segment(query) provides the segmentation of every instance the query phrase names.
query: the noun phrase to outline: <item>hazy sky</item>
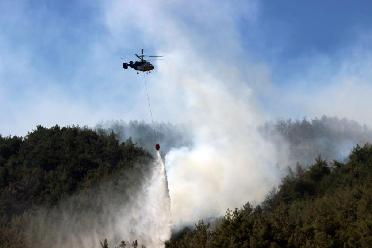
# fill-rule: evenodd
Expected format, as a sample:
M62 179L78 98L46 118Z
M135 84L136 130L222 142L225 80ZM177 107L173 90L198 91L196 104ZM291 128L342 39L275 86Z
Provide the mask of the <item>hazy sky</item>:
M258 107L268 119L293 117L297 118L318 116L324 114L354 119L363 123L372 124L371 105L372 84L371 79L372 1L321 0L305 1L286 0L280 1L172 1L78 0L74 1L28 0L0 0L0 113L0 133L4 135L15 134L25 134L39 124L48 126L56 124L65 125L79 124L93 126L101 120L120 119L126 120L137 119L149 120L144 94L143 77L130 70L124 71L121 66L121 58L134 59L133 54L143 48L148 52L165 54L165 60L156 63L160 71L166 70L178 54L194 54L193 60L184 62L186 74L195 72L186 65L202 63L208 65L209 73L224 75L223 66L235 67L241 77L249 73L248 80ZM174 121L179 117L158 113L170 106L175 109L183 95L174 88L171 78L166 80L156 71L149 78L152 99L157 120ZM165 95L159 94L158 89L173 92ZM162 86L157 80L163 80Z

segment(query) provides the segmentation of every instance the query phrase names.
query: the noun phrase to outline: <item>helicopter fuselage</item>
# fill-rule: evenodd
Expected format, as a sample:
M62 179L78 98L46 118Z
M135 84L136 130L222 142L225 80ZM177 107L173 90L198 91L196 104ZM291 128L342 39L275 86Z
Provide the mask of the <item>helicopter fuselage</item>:
M128 63L123 63L123 68L126 69L129 67L134 69L135 70L139 71L146 72L150 71L154 69L154 66L149 62L145 60L141 60L143 61L134 61L136 62L131 61Z

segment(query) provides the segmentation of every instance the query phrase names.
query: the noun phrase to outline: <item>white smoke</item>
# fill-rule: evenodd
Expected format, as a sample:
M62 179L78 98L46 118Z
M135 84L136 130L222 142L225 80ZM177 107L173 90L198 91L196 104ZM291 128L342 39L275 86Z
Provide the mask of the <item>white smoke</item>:
M151 175L142 182L144 175L128 171L120 175L112 181L101 185L97 188L82 192L64 201L57 207L53 209L40 209L33 213L29 220L29 226L26 233L30 247L85 248L100 248L100 241L107 239L111 248L118 245L123 240L130 244L137 239L139 246L159 248L164 246L164 242L170 238L171 225L170 212L170 201L164 164L158 152L154 165L145 165L151 167Z
M152 97L153 111L157 119L185 124L192 134L193 146L171 150L166 156L171 201L172 223L176 225L194 222L201 218L224 214L227 208L239 207L248 201L260 201L271 188L278 183L280 170L277 164L275 149L260 136L257 129L266 119L256 104L254 86L268 83L269 76L264 66L246 62L250 59L239 56L243 50L239 42L236 18L244 15L247 20L255 21L255 1L239 2L225 2L203 1L199 3L189 2L146 1L146 3L112 1L106 5L106 23L113 37L124 40L135 30L141 30L141 35L158 49L157 53L166 56L165 60L160 62L156 72L148 78ZM186 22L194 22L193 27L189 26ZM180 19L178 14L185 17Z
M193 135L194 146L180 149L172 150L166 155L166 164L168 168L170 193L172 201L172 210L173 220L175 224L194 222L199 219L223 214L227 208L239 207L248 201L261 201L264 196L278 181L280 171L276 163L276 154L272 146L265 141L257 131L263 120L253 101L250 88L243 82L239 83L238 79L233 77L227 83L219 78L218 75L209 75L206 65L198 65L207 70L203 75L199 74L183 75L172 66L171 73L178 72L180 76L175 80L184 91L188 102L187 110L183 114ZM236 83L233 88L229 85L232 81ZM167 74L165 70L161 72Z

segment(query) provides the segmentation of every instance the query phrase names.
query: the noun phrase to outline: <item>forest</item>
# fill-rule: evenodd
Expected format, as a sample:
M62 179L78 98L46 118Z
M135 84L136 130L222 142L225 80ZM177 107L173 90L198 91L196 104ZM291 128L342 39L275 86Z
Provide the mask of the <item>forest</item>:
M88 128L72 127L62 127L56 126L49 128L39 126L34 130L24 137L0 137L0 247L28 247L23 232L28 220L28 216L32 214L34 210L40 207L51 208L77 192L84 192L106 181L111 181L119 172L136 170L138 175L129 183L134 184L140 184L143 177L148 172L148 168L138 167L138 165L147 164L152 158L148 152L132 143L130 139L125 142L119 142L114 134L98 133Z
M264 202L255 206L248 202L239 209L227 210L225 216L211 223L201 221L195 224L194 228L186 227L173 235L166 247L170 248L177 247L237 247L366 247L372 247L372 145L356 146L350 155L347 163L342 163L335 161L328 163L318 157L313 165L305 169L299 166L283 179L279 187L268 194Z
M272 135L274 144L280 140L286 142L293 158L300 161L305 158L307 163L289 167L288 175L282 179L281 184L273 189L262 203L248 203L236 209L227 209L225 216L210 220L201 220L193 226L188 226L174 231L171 238L165 245L170 248L177 247L372 247L372 145L362 144L369 139L370 131L355 123L326 118L314 121L286 121L270 124L262 128L263 135ZM126 181L119 185L125 188L137 188L151 169L143 165L152 160L152 154L142 146L148 138L153 139L151 126L140 123L132 123L121 126L117 124L114 129L101 126L95 129L83 127L62 127L56 126L49 128L40 126L23 137L14 136L0 137L0 247L16 248L21 247L36 247L29 243L24 229L31 215L39 208L53 208L74 195L80 196L101 184L114 181L116 175L122 173L127 174ZM190 144L189 136L183 136L180 128L164 125L160 137L165 140L168 132L172 133L166 142L168 147ZM355 146L349 155L339 160L332 160L341 142L351 144L361 143ZM120 247L140 247L136 241L118 244ZM327 158L314 155L319 149L328 148L325 152ZM101 242L101 247L109 247L103 236L97 243ZM313 155L313 163L308 164L308 153ZM124 202L126 198L126 192L121 192ZM312 150L305 150L305 142Z

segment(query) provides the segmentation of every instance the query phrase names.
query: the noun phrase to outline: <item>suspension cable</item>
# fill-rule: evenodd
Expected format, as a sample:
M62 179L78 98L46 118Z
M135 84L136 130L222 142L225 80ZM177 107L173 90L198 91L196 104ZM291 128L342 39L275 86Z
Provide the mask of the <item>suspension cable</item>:
M156 142L157 140L157 134L155 130L155 123L154 121L152 109L150 100L148 87L145 73L143 73L144 84L146 93L148 106L151 120L152 126L153 124L153 129L155 140Z

